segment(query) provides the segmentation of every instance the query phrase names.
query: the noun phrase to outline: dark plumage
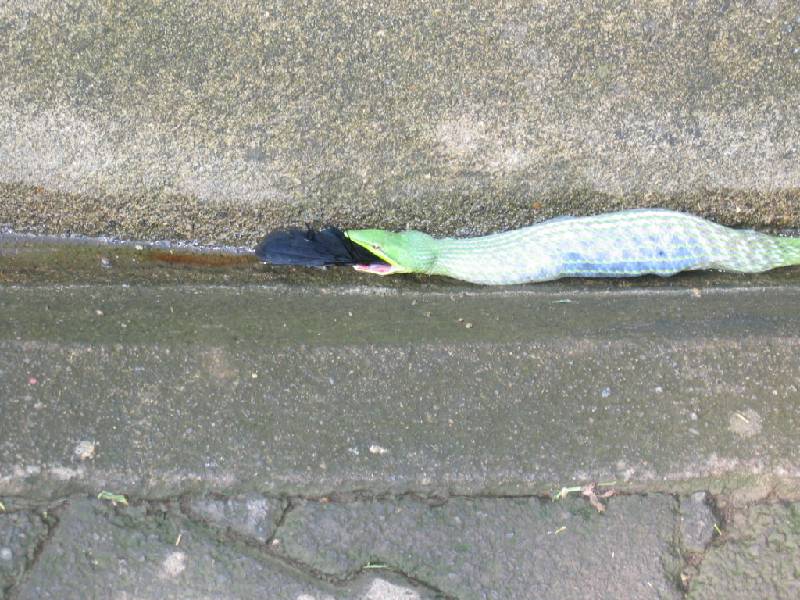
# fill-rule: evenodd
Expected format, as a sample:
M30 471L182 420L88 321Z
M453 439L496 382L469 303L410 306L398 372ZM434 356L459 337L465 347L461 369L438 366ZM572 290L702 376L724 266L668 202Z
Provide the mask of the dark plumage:
M316 266L368 264L382 261L362 247L352 243L339 228L330 227L317 232L312 229L293 229L273 231L264 238L255 249L256 256L265 263L281 265Z

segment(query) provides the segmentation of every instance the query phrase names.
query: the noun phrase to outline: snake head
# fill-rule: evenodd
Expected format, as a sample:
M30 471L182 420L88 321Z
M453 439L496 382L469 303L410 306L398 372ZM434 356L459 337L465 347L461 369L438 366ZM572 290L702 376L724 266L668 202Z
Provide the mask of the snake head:
M397 273L430 273L435 261L435 252L436 240L427 234L415 231L392 232L384 230L373 229L351 230L344 233L352 242L364 248L387 263L356 264L354 269L380 275L387 275Z

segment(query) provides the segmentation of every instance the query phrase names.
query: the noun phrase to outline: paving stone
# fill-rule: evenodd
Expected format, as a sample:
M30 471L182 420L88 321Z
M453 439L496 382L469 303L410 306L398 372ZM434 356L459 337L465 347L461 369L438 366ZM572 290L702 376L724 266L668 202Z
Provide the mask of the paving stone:
M249 547L223 542L177 514L161 513L141 507L113 508L93 501L73 500L61 516L59 525L25 582L18 590L17 600L108 598L119 600L145 600L197 598L216 598L296 600L376 599L385 590L385 597L409 600L432 598L431 592L392 574L365 575L345 584L337 585L320 581Z
M557 598L565 599L606 598L680 598L674 583L675 565L672 544L677 505L670 496L658 496L612 498L602 515L580 498L554 502L531 499L478 499L454 498L437 507L411 499L341 503L304 503L291 510L276 535L280 551L294 560L335 576L353 575L366 564L386 564L460 599Z
M25 511L6 512L0 514L0 599L5 598L4 593L15 585L23 575L28 565L33 559L36 548L46 536L48 527L39 514Z
M266 542L271 536L286 504L283 500L269 498L256 494L251 494L226 498L210 497L193 497L188 500L187 506L192 517L200 518L218 527L226 528L260 542Z
M794 503L787 505L758 505L734 514L733 520L720 542L709 548L699 569L699 573L691 582L688 596L689 600L708 600L722 598L729 600L751 600L757 598L768 598L772 600L794 600L800 597L800 504Z

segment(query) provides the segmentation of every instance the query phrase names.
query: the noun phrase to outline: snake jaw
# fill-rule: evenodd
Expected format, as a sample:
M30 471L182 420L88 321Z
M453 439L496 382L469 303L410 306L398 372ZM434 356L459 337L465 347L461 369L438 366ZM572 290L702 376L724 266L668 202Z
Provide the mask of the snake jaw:
M359 264L353 265L353 268L358 271L366 272L383 276L392 274L398 272L403 272L401 268L395 265L380 263L372 263L370 264Z

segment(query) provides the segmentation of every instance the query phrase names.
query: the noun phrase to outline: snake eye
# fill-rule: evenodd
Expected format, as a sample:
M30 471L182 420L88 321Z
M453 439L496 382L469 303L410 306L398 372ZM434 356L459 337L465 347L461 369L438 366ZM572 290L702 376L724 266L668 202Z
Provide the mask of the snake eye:
M381 249L381 247L377 244L371 244L371 248L374 250L380 251Z

